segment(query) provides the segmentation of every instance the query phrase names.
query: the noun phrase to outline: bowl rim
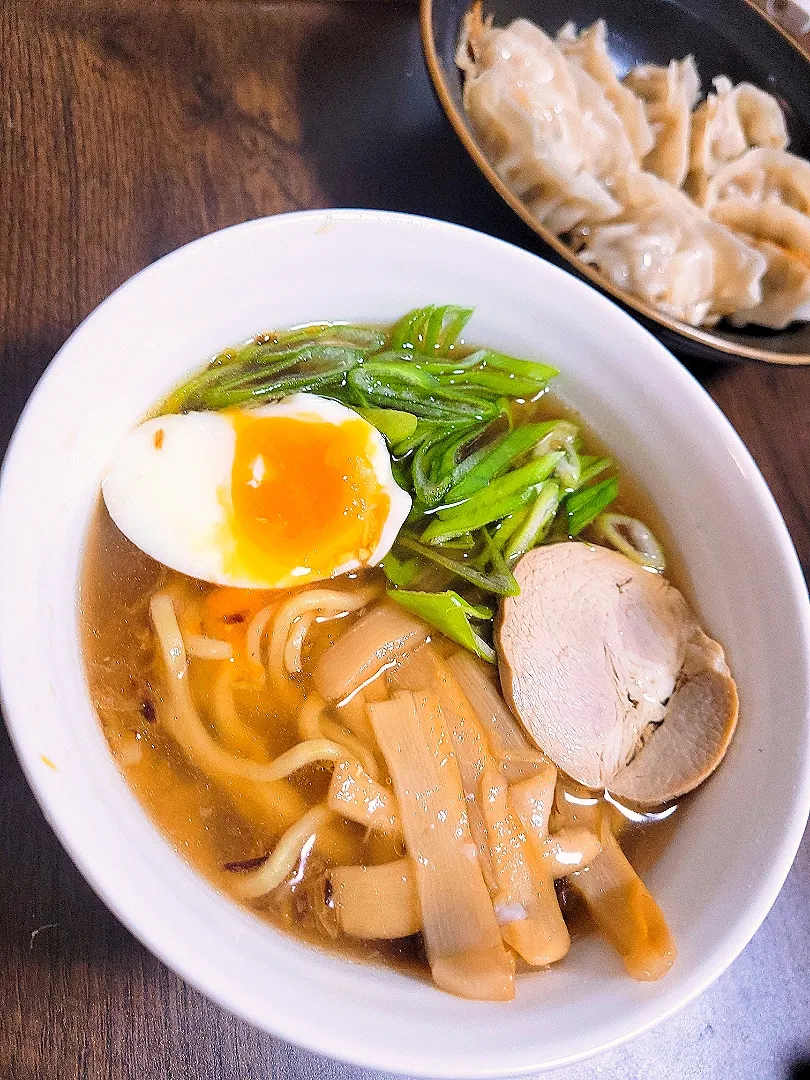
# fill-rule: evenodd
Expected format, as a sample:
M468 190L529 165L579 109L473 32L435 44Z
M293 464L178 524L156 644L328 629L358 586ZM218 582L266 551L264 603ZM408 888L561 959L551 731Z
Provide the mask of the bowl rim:
M388 1072L401 1071L373 1038L340 1045L320 1037L312 1025L258 1017L222 983L212 986L209 973L171 947L132 913L133 901L112 884L110 875L102 872L84 840L72 834L59 818L59 800L35 766L36 752L26 741L15 711L8 711L10 685L20 683L20 672L9 667L4 650L0 649L0 701L3 705L11 741L30 786L49 824L77 867L100 898L141 943L200 992L253 1025L314 1052L356 1065ZM758 902L730 937L722 956L685 992L681 991L672 1004L608 1041L538 1064L487 1066L475 1071L421 1059L401 1069L416 1076L458 1078L522 1075L578 1062L624 1043L670 1017L703 992L732 963L754 935L771 908L792 865L810 810L810 764L807 760L786 827L776 847L777 855L758 885ZM79 324L45 370L20 417L0 472L0 553L7 530L6 495L10 474L21 467L16 450L29 413L38 397L45 396L59 360L99 311L142 278L186 257L189 248L218 249L228 234L263 230L292 219L324 229L335 222L391 221L443 233L465 234L475 237L475 242L523 260L539 260L550 273L572 280L572 275L525 250L475 230L434 219L382 211L344 209L301 211L243 222L199 238L170 252L123 283ZM738 466L753 485L755 495L778 540L780 556L789 579L805 645L805 684L810 684L810 604L798 559L783 519L758 467L731 425L707 393L660 342L636 323L635 330L648 337L664 369L692 398L693 407L712 416L719 436L724 436L734 448ZM609 300L581 281L575 287L589 289L599 305L613 306ZM9 572L0 566L0 593ZM5 636L4 613L0 609L0 640ZM634 321L623 311L621 317Z
M464 114L453 100L439 55L433 30L433 14L434 0L420 0L420 28L424 55L429 74L440 103L456 134L477 167L499 195L534 233L563 259L570 271L605 293L630 313L646 320L674 336L674 342L702 357L707 357L718 361L749 360L783 366L810 366L810 352L792 354L733 342L707 329L692 326L659 310L642 298L616 286L609 278L594 266L579 260L568 246L534 217L525 203L512 192L493 167L473 134ZM741 0L785 39L807 64L810 73L810 55L788 30L753 0ZM791 0L786 0L788 8L797 8Z

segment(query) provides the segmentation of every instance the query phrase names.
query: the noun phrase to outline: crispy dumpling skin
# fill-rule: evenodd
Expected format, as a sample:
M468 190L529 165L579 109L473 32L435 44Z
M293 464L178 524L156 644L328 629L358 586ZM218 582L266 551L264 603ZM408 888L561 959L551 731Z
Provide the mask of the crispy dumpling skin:
M625 78L623 85L644 100L648 119L654 136L654 145L643 161L643 169L679 187L685 180L689 168L692 110L700 95L700 79L693 58L688 56L681 61L671 61L667 67L649 64L640 65L632 69Z
M751 323L776 329L783 329L793 322L810 320L810 218L789 206L775 203L756 204L739 200L720 203L713 208L712 216L758 250L766 262L760 303L738 311L730 317L734 325L743 326Z
M689 173L686 186L690 195L703 205L705 199L705 190L712 177L726 164L737 159L749 149L756 147L784 150L788 142L785 120L779 103L773 96L750 83L743 82L733 86L728 78L721 76L713 80L715 90L696 108L692 122Z
M597 265L617 286L637 295L674 317L693 325L707 325L741 308L749 308L761 302L761 282L766 266L765 256L693 204L680 190L651 174L643 172L626 177L619 194L625 208L617 222L593 228L583 237L584 245L579 255L587 262Z
M566 57L577 64L593 79L597 82L623 124L637 160L639 164L653 148L654 138L646 113L644 102L629 88L618 79L607 49L605 20L600 19L578 33L573 22L566 23L557 34L556 43Z

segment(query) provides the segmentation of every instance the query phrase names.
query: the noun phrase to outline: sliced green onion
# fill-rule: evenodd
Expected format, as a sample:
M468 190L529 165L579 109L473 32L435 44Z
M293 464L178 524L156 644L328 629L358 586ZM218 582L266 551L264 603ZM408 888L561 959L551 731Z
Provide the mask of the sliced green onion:
M220 353L209 365L173 390L166 396L158 406L155 415L161 415L172 414L193 409L195 401L206 387L216 382L229 362Z
M394 362L380 365L373 360L350 371L346 382L356 395L358 404L364 407L386 407L404 410L426 419L453 421L493 419L499 410L498 406L476 395L444 387L434 377L415 366Z
M364 375L370 381L372 377L382 384L391 383L403 385L422 390L428 393L442 386L432 376L417 365L405 360L383 360L378 357L374 357L367 362L362 370Z
M206 369L173 392L162 404L160 413L195 410L218 410L244 403L278 399L294 392L308 391L341 382L348 371L360 364L366 354L362 350L346 345L307 345L271 363L261 363L254 359L247 362L221 362L219 357Z
M539 487L535 483L494 500L485 507L480 507L461 513L457 517L447 520L439 518L433 520L421 535L422 541L435 545L440 545L462 534L475 530L513 514L531 500Z
M316 323L299 326L291 329L279 331L273 331L255 336L251 344L281 351L297 348L305 344L316 341L322 336L328 333L333 329L333 325L329 323Z
M558 369L542 362L516 358L493 350L481 350L473 355L479 358L479 363L488 367L493 368L530 379L537 383L545 384L559 374Z
M438 517L443 521L455 521L467 516L476 517L482 512L486 513L494 502L536 486L548 478L562 456L561 452L554 452L532 461L525 465L491 481L485 489L478 491L461 504L443 506L438 512ZM507 515L503 514L496 517L490 517L480 524L486 524Z
M391 462L392 474L397 485L405 491L411 491L411 475L409 465L405 462L392 458ZM411 512L413 514L413 505Z
M362 409L358 412L385 437L390 446L395 446L412 436L416 430L418 422L416 416L409 412L391 409Z
M555 450L561 450L570 445L576 445L579 439L579 430L577 426L565 420L555 420L546 423L546 433L538 442L534 452L539 455Z
M214 387L206 391L199 401L192 404L185 404L185 408L195 408L211 411L219 411L243 405L257 405L265 401L278 400L295 393L323 393L343 382L347 370L342 364L336 364L333 368L317 373L290 375L267 382L246 379L243 383L227 387Z
M610 477L590 487L581 489L565 499L565 507L568 520L568 534L575 537L602 512L618 495L618 482L616 477Z
M430 523L421 536L422 541L435 545L464 533L469 532L513 514L533 499L543 481L547 479L560 457L559 452L549 455L494 481L485 491L479 492L461 505L439 510L436 518Z
M580 464L581 468L580 479L580 487L583 487L613 465L612 459L605 457L580 455Z
M527 507L503 519L499 522L493 535L492 540L498 551L502 552L513 535L521 526L528 516L528 512Z
M453 374L437 376L444 385L453 385L474 386L490 393L511 398L532 399L547 384L539 383L532 379L497 370L478 369L463 372L459 375Z
M448 490L470 466L467 460L459 460L467 446L479 439L489 426L489 421L482 425L465 425L454 428L448 436L426 438L419 447L414 456L412 470L414 492L418 500L427 508L432 508L442 501Z
M397 589L387 592L390 598L437 629L443 634L475 654L491 663L495 663L495 653L491 646L482 639L472 627L470 620L487 621L492 619L493 613L490 608L473 606L452 590L439 593L413 592Z
M396 323L391 332L389 340L389 349L417 349L423 340L428 318L433 309L431 306L425 308L415 309L405 315Z
M479 452L478 457L473 466L462 479L447 492L447 502L457 502L469 498L478 491L486 487L494 479L499 476L537 444L557 423L552 421L534 424L527 424L510 431L493 444Z
M389 551L383 559L380 564L390 583L396 586L406 588L417 579L421 571L420 560L416 557L403 560L393 553L393 551Z
M515 561L540 542L545 536L555 517L560 501L560 486L552 480L548 480L541 488L536 500L531 506L525 521L504 549L505 558Z
M427 350L446 353L454 348L463 330L473 313L473 309L450 305L434 310L429 320L424 344Z
M385 345L385 334L380 330L348 324L332 323L319 323L300 327L287 331L259 335L250 343L268 355L299 348L308 344L324 344L349 345L362 349L367 352L376 352Z
M404 457L420 446L427 439L434 440L440 438L456 429L456 425L452 423L425 419L417 417L416 427L412 435L402 440L395 448L395 452L398 457Z
M348 324L329 324L330 330L334 335L335 340L344 343L348 343L369 353L373 353L383 348L386 342L386 336L381 330Z
M565 490L572 492L580 486L581 480L581 464L579 455L571 442L562 447L563 456L558 463L555 469L555 474Z
M520 590L515 578L501 551L486 528L482 528L481 532L484 542L484 551L480 557L484 568L488 568L488 572L514 581L518 594Z
M241 351L237 359L236 366L253 366L260 372L271 372L283 369L294 363L307 363L311 358L317 362L324 350L335 350L350 349L359 353L364 357L371 355L371 349L360 344L341 339L340 335L325 335L316 340L305 341L289 347L281 348L271 344L259 344L253 343Z
M411 349L416 351L445 353L452 350L474 310L452 305L438 306L432 305L408 313L395 325L391 333L389 344L390 349Z
M577 449L579 442L579 430L576 425L564 420L552 422L545 434L538 442L533 451L535 456L541 456L552 451L562 451L563 455L555 470L555 474L567 491L573 491L581 485L581 461Z
M596 518L592 526L595 533L617 550L635 562L658 572L663 572L666 567L666 559L661 545L650 529L642 521L625 515L613 513L603 513Z
M473 533L464 533L459 536L445 542L443 546L446 550L449 549L466 551L470 551L475 549L477 542Z
M493 560L494 564L492 571L485 570L466 559L457 559L444 555L440 549L422 543L402 530L397 538L396 545L421 555L426 559L450 571L483 590L497 595L508 596L518 595L520 591L518 584L512 573L502 560ZM483 538L491 544L486 530L482 530Z
M413 354L413 360L431 374L437 376L460 375L469 370L478 367L480 360L480 353L473 353L465 357L460 357L449 360L440 361L421 354Z

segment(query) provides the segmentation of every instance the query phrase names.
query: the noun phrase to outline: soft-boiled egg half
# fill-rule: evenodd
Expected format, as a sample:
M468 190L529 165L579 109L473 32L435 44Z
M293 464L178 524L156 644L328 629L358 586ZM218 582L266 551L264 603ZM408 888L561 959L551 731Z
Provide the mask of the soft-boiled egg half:
M411 498L394 482L389 455L382 435L358 414L336 402L308 394L298 394L259 408L171 415L150 419L136 427L119 446L102 484L103 497L113 521L129 540L160 563L193 577L219 584L248 588L288 588L378 563L391 547L411 507Z

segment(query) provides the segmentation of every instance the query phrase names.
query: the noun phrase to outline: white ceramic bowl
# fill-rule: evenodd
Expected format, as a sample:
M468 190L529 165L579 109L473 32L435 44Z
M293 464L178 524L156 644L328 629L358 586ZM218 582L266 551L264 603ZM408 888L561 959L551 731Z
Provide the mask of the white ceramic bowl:
M0 680L9 728L27 776L52 826L90 883L131 931L184 978L245 1019L292 1042L362 1065L435 1077L468 1077L518 1073L572 1061L630 1037L676 1010L722 973L752 936L777 895L797 849L810 806L808 699L810 627L806 591L789 537L760 473L731 427L698 384L650 334L591 288L537 258L487 236L436 221L380 213L322 211L258 220L206 237L166 257L125 284L82 324L53 361L27 406L5 462L0 493ZM387 970L366 967L310 949L270 928L213 890L178 858L140 809L107 752L84 682L76 623L77 580L85 533L105 465L116 442L170 385L221 347L264 329L323 319L388 322L413 306L451 301L476 307L467 337L515 354L550 358L563 370L558 388L636 473L668 519L688 568L705 624L726 646L740 689L742 720L723 767L690 804L673 841L648 877L681 951L673 971L659 983L634 983L599 939L577 941L565 961L551 970L521 977L513 1004L469 1003Z

